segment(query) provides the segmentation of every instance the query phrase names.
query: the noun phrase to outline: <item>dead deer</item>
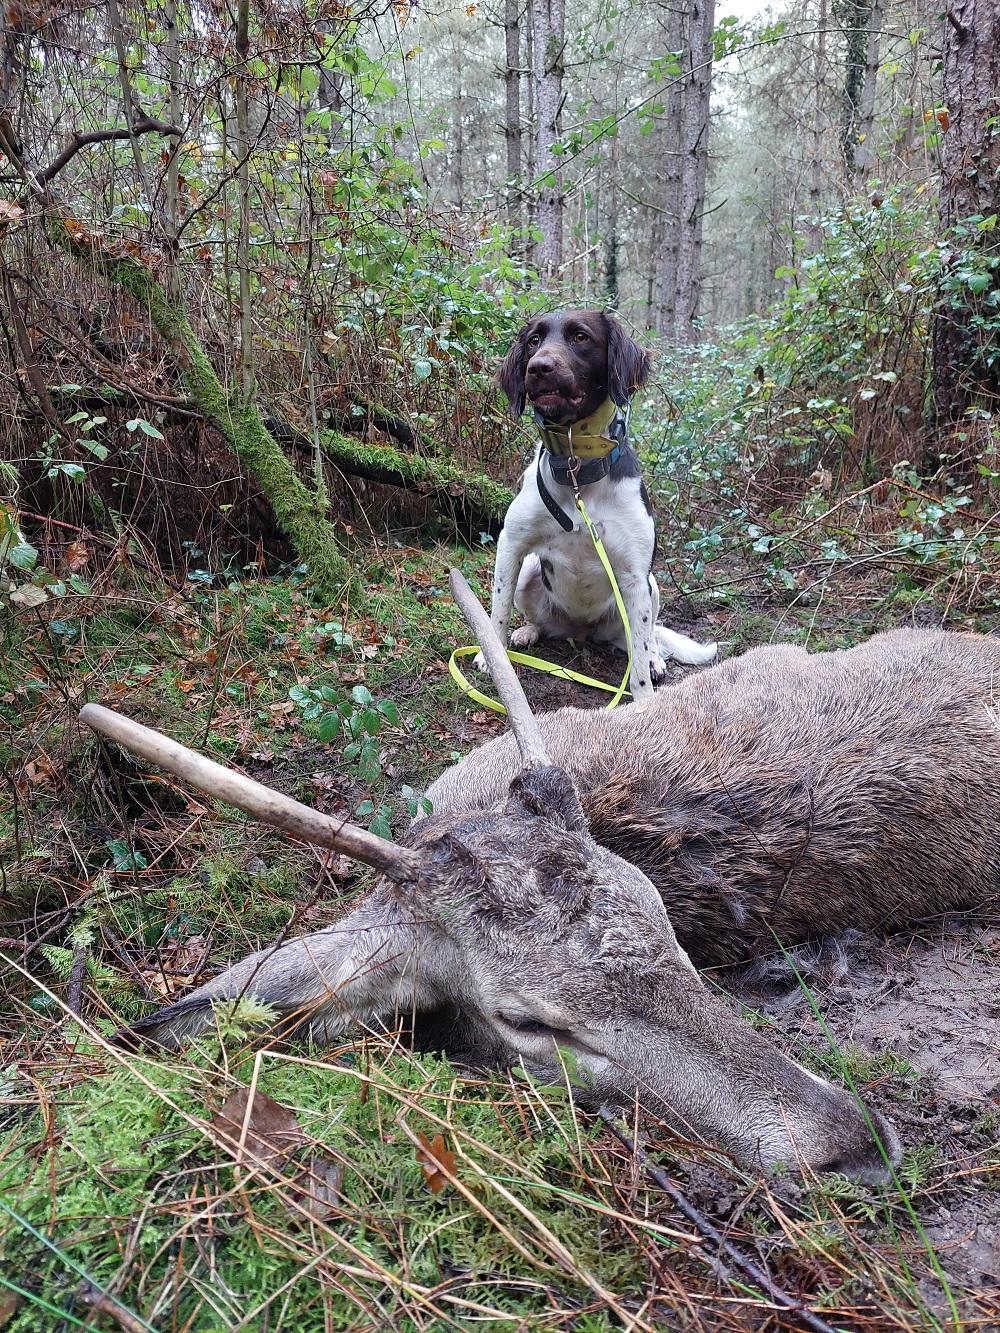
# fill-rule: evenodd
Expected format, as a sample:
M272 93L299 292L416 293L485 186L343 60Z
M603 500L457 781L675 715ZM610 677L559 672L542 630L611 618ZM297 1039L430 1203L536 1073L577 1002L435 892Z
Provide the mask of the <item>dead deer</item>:
M535 720L485 613L460 575L452 573L452 590L478 638L509 715L511 733L477 749L430 786L433 814L411 825L400 846L303 806L96 704L82 709L83 722L199 788L305 841L340 850L378 870L379 883L335 926L253 954L128 1032L172 1046L214 1024L213 1003L248 995L272 1007L283 1028L335 1040L352 1024L383 1031L412 1014L417 1040L463 1061L523 1065L535 1075L564 1081L568 1061L588 1098L641 1104L756 1169L782 1162L879 1181L900 1157L900 1143L888 1121L788 1058L702 983L691 963L731 963L848 927L891 929L935 913L985 901L1000 885L1000 735L990 711L994 675L1000 674L1000 640L964 634L896 630L849 650L811 654L793 646L760 648L691 677L647 702L610 711L567 709Z

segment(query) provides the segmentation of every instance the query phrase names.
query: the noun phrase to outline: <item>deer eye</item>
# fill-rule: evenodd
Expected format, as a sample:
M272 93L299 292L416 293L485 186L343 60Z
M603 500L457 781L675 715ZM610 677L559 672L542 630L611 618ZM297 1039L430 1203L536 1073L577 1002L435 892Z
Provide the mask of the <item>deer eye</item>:
M557 1030L542 1021L525 1016L515 1016L499 1013L496 1016L502 1024L524 1035L557 1035Z

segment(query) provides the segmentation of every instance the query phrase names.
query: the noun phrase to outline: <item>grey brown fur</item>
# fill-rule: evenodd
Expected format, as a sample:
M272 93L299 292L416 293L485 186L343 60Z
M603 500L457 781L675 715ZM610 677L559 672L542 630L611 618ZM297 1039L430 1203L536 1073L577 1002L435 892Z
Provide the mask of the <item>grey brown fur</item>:
M571 1051L589 1096L642 1103L754 1167L782 1160L879 1179L900 1148L892 1128L873 1112L867 1119L846 1092L808 1074L701 984L684 949L702 963L732 963L782 944L846 928L885 929L992 898L1000 883L1000 735L991 713L1000 662L1000 639L900 630L845 652L812 654L790 647L760 648L614 713L566 709L538 720L549 764L524 771L510 736L483 745L430 787L434 815L414 825L403 840L422 869L406 883L384 881L339 925L247 959L137 1028L169 1044L212 1023L211 1001L249 993L277 1008L286 1026L304 1025L321 1037L336 1037L350 1022L380 1029L412 1014L424 1038L469 1059L524 1063L545 1076L563 1079L561 1050Z

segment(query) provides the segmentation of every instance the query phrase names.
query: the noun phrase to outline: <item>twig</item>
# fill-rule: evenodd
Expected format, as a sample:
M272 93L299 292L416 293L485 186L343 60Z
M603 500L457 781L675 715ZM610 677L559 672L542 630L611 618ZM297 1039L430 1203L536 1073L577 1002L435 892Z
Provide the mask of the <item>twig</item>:
M611 1132L633 1155L657 1186L664 1191L684 1217L713 1245L717 1252L716 1264L721 1275L728 1280L732 1280L722 1260L723 1255L747 1278L766 1293L771 1300L794 1315L802 1325L816 1333L836 1333L835 1329L796 1298L774 1283L768 1274L722 1235L715 1226L692 1205L678 1188L656 1164L650 1161L645 1151L621 1129L617 1117L606 1107L601 1106L599 1115Z
M113 1320L127 1333L148 1333L151 1326L123 1306L107 1292L103 1291L88 1281L84 1281L77 1289L76 1296L93 1310Z

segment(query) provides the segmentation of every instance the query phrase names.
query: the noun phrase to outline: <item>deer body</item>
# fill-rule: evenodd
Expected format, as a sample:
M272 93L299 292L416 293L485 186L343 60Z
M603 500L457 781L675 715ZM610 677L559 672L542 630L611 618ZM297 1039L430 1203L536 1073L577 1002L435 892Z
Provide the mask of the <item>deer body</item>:
M1000 640L971 635L897 630L847 651L813 654L791 647L762 648L712 668L644 702L610 712L570 709L534 720L485 613L455 573L451 585L489 661L515 732L475 750L428 788L434 813L411 826L401 848L312 812L92 704L83 720L199 786L302 836L348 850L382 872L375 889L336 926L256 953L131 1030L170 1045L213 1024L213 1002L248 994L276 1009L284 1025L335 1038L351 1023L380 1029L412 1016L419 1033L456 1057L524 1065L562 1083L566 1049L592 1098L640 1102L691 1133L721 1144L750 1167L785 1161L879 1179L901 1150L891 1125L785 1056L702 984L691 963L729 963L846 927L887 928L986 900L1000 888L1000 733L992 713L994 678L1000 676Z
M612 710L564 709L537 719L551 760L572 776L593 838L644 871L664 901L679 942L699 966L737 963L782 945L851 928L893 930L920 918L984 902L1000 889L1000 722L993 710L1000 697L1000 637L899 629L847 650L811 654L791 645L758 648L658 692L650 705ZM474 751L427 789L435 812L486 809L500 801L519 765L513 738L507 734Z

